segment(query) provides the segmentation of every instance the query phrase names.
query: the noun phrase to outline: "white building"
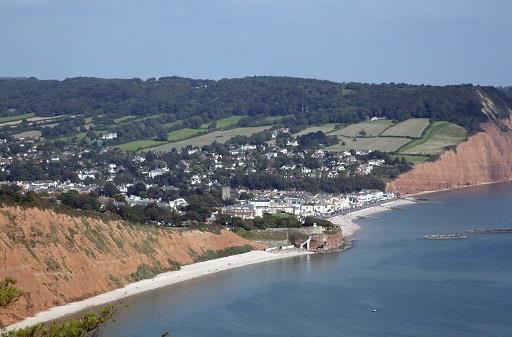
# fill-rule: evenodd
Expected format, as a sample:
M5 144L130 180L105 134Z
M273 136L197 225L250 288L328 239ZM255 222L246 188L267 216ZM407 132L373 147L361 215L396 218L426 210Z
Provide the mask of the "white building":
M118 136L116 132L109 132L111 133L106 133L102 135L101 134L101 139L104 140L111 140L117 138L117 136Z

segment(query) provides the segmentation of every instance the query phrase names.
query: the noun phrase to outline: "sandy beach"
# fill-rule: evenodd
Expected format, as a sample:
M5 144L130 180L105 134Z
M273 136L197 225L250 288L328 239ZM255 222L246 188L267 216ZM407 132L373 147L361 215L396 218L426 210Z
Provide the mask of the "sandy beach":
M313 254L309 252L296 250L290 250L275 252L253 251L247 253L193 264L184 266L178 271L164 273L160 274L153 278L133 283L121 288L81 301L71 303L61 306L54 307L46 311L40 312L36 316L27 318L22 321L7 327L8 331L14 329L23 328L64 317L90 308L103 305L117 301L127 297L192 279L219 272L259 263L304 255Z
M338 216L328 219L333 223L337 225L341 228L343 236L349 237L355 234L361 227L361 226L357 224L357 218L369 216L382 212L392 210L393 207L397 207L409 204L415 203L415 201L408 199L397 199L389 202L363 209L348 213L349 214L343 215Z

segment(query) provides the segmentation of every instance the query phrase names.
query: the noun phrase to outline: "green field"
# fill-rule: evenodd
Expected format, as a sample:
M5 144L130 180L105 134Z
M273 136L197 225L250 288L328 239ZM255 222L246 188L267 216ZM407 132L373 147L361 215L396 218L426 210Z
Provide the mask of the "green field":
M217 128L221 129L231 127L237 125L238 123L244 116L240 116L236 115L237 116L231 116L226 118L220 119L215 121L215 128ZM210 121L209 123L205 123L200 126L201 129L208 129L208 128L211 123Z
M78 141L79 141L83 140L86 136L86 132L80 132L72 136L60 137L55 139L55 140L64 141L69 141L76 137Z
M334 131L337 124L333 123L327 123L329 124L324 124L317 126L312 126L305 129L296 134L298 135L296 136L306 135L304 134L319 132L317 131L321 131L326 134L331 132Z
M14 116L0 117L0 124L5 123L13 122L31 118L35 117L37 115L34 113L26 113L28 114L16 115Z
M269 116L265 117L265 123L274 123L272 124L278 123L284 119L291 117L293 117L293 115L285 115L283 116Z
M160 145L166 143L162 141L148 140L138 140L115 146L115 147L125 151L137 151L143 149Z
M163 124L164 127L166 128L170 128L176 125L182 121L174 121L176 122L171 122Z
M366 133L365 137L374 137L379 136L382 132L394 124L392 123L394 122L385 120L383 121L363 122L346 126L346 127L335 131L330 134L335 135L349 137L353 137L360 136L360 133L363 129Z
M255 133L263 131L271 127L269 126L262 126L258 127L237 128L226 130L217 131L194 137L184 140L172 143L163 144L147 150L164 151L169 151L174 148L179 149L183 148L189 145L199 147L213 143L215 141L219 143L224 143L233 137L241 135L245 136L249 136ZM202 130L191 129L191 130L200 131Z
M41 131L37 130L33 130L31 131L27 131L12 135L15 137L18 138L28 138L39 139L41 136Z
M132 119L136 117L135 115L129 115L121 117L114 119L115 124L116 123L121 123L127 120Z
M162 114L153 114L155 115L150 115L138 117L134 115L132 115L120 117L114 120L115 123L120 124L132 122L138 122L143 121L149 119L156 118L162 116Z
M428 160L429 158L428 156L414 155L391 155L392 158L403 158L412 163L417 164L422 163Z
M404 121L393 126L389 128L382 133L382 136L408 137L414 138L418 138L422 137L423 131L428 127L430 123L429 119L423 118L413 118Z
M369 150L387 152L392 152L396 151L400 148L412 140L407 138L393 137L383 137L361 138L356 138L356 139L348 137L338 136L340 140L339 144L328 147L327 149L333 151L345 151L353 149L356 150ZM341 145L343 141L346 145Z
M400 149L400 154L438 154L444 151L447 146L456 145L463 141L467 135L467 131L463 128L455 124L444 121L434 122L426 131L423 138L413 141Z
M186 129L182 129L174 131L168 133L168 137L167 141L174 142L186 139L194 136L201 132L203 132L202 130L196 129L184 128Z

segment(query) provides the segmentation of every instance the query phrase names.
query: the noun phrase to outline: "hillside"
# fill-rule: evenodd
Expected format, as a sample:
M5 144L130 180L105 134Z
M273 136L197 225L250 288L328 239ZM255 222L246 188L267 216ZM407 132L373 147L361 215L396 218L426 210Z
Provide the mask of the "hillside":
M251 243L228 231L223 231L217 234L195 230L169 230L126 225L120 222L104 222L98 219L81 217L76 218L49 210L43 210L34 208L2 207L0 211L0 280L8 276L18 280L17 287L25 292L23 296L15 303L0 311L0 323L9 324L53 306L72 302L117 288L131 282L150 277L160 272L174 270L183 265L214 256L216 252L236 249Z
M397 179L386 186L387 191L403 194L411 194L429 191L436 191L486 183L512 181L512 132L508 131L512 128L512 120L506 119L499 123L487 122L482 127L483 131L472 136L466 141L454 148L443 153L437 161L428 163L418 164L410 171L403 174Z
M339 123L350 124L360 122L375 116L402 121L413 117L453 122L472 132L479 130L479 125L486 121L486 116L481 114L482 102L480 93L493 102L498 118L508 117L507 106L512 106L512 100L505 91L492 87L476 87L471 85L433 86L398 84L381 84L339 83L309 79L281 77L251 77L238 79L200 80L175 77L165 77L157 80L80 78L75 78L58 81L30 79L22 80L0 80L0 116L5 122L0 124L1 131L10 131L14 126L16 132L39 131L44 137L51 138L65 136L83 138L88 130L96 132L116 131L123 142L142 140L164 141L181 140L169 132L189 128L207 131L210 126L218 129L237 126L257 126L286 122L295 126L328 123ZM50 121L44 117L54 117Z

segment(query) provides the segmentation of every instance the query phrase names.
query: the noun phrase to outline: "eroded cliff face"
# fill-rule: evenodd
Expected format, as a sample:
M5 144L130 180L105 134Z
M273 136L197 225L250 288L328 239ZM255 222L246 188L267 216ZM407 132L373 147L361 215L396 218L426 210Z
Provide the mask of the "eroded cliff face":
M386 186L386 191L404 194L411 194L429 191L437 191L441 190L493 182L503 182L512 180L512 131L512 122L509 118L498 123L490 122L482 126L483 130L457 146L455 150L449 150L442 154L438 161L416 165L414 169L402 175L397 179Z
M0 308L0 322L7 325L32 315L47 308L79 300L121 287L125 284L136 281L148 266L154 271L162 272L174 269L179 264L183 265L193 263L195 259L209 250L214 251L236 246L241 246L252 243L228 231L223 231L219 234L197 231L166 230L153 228L144 228L126 225L119 222L104 222L99 219L87 218L77 218L51 211L32 208L5 207L0 209L0 280L9 275L18 281L17 287L24 291L24 295L15 303L5 308Z

